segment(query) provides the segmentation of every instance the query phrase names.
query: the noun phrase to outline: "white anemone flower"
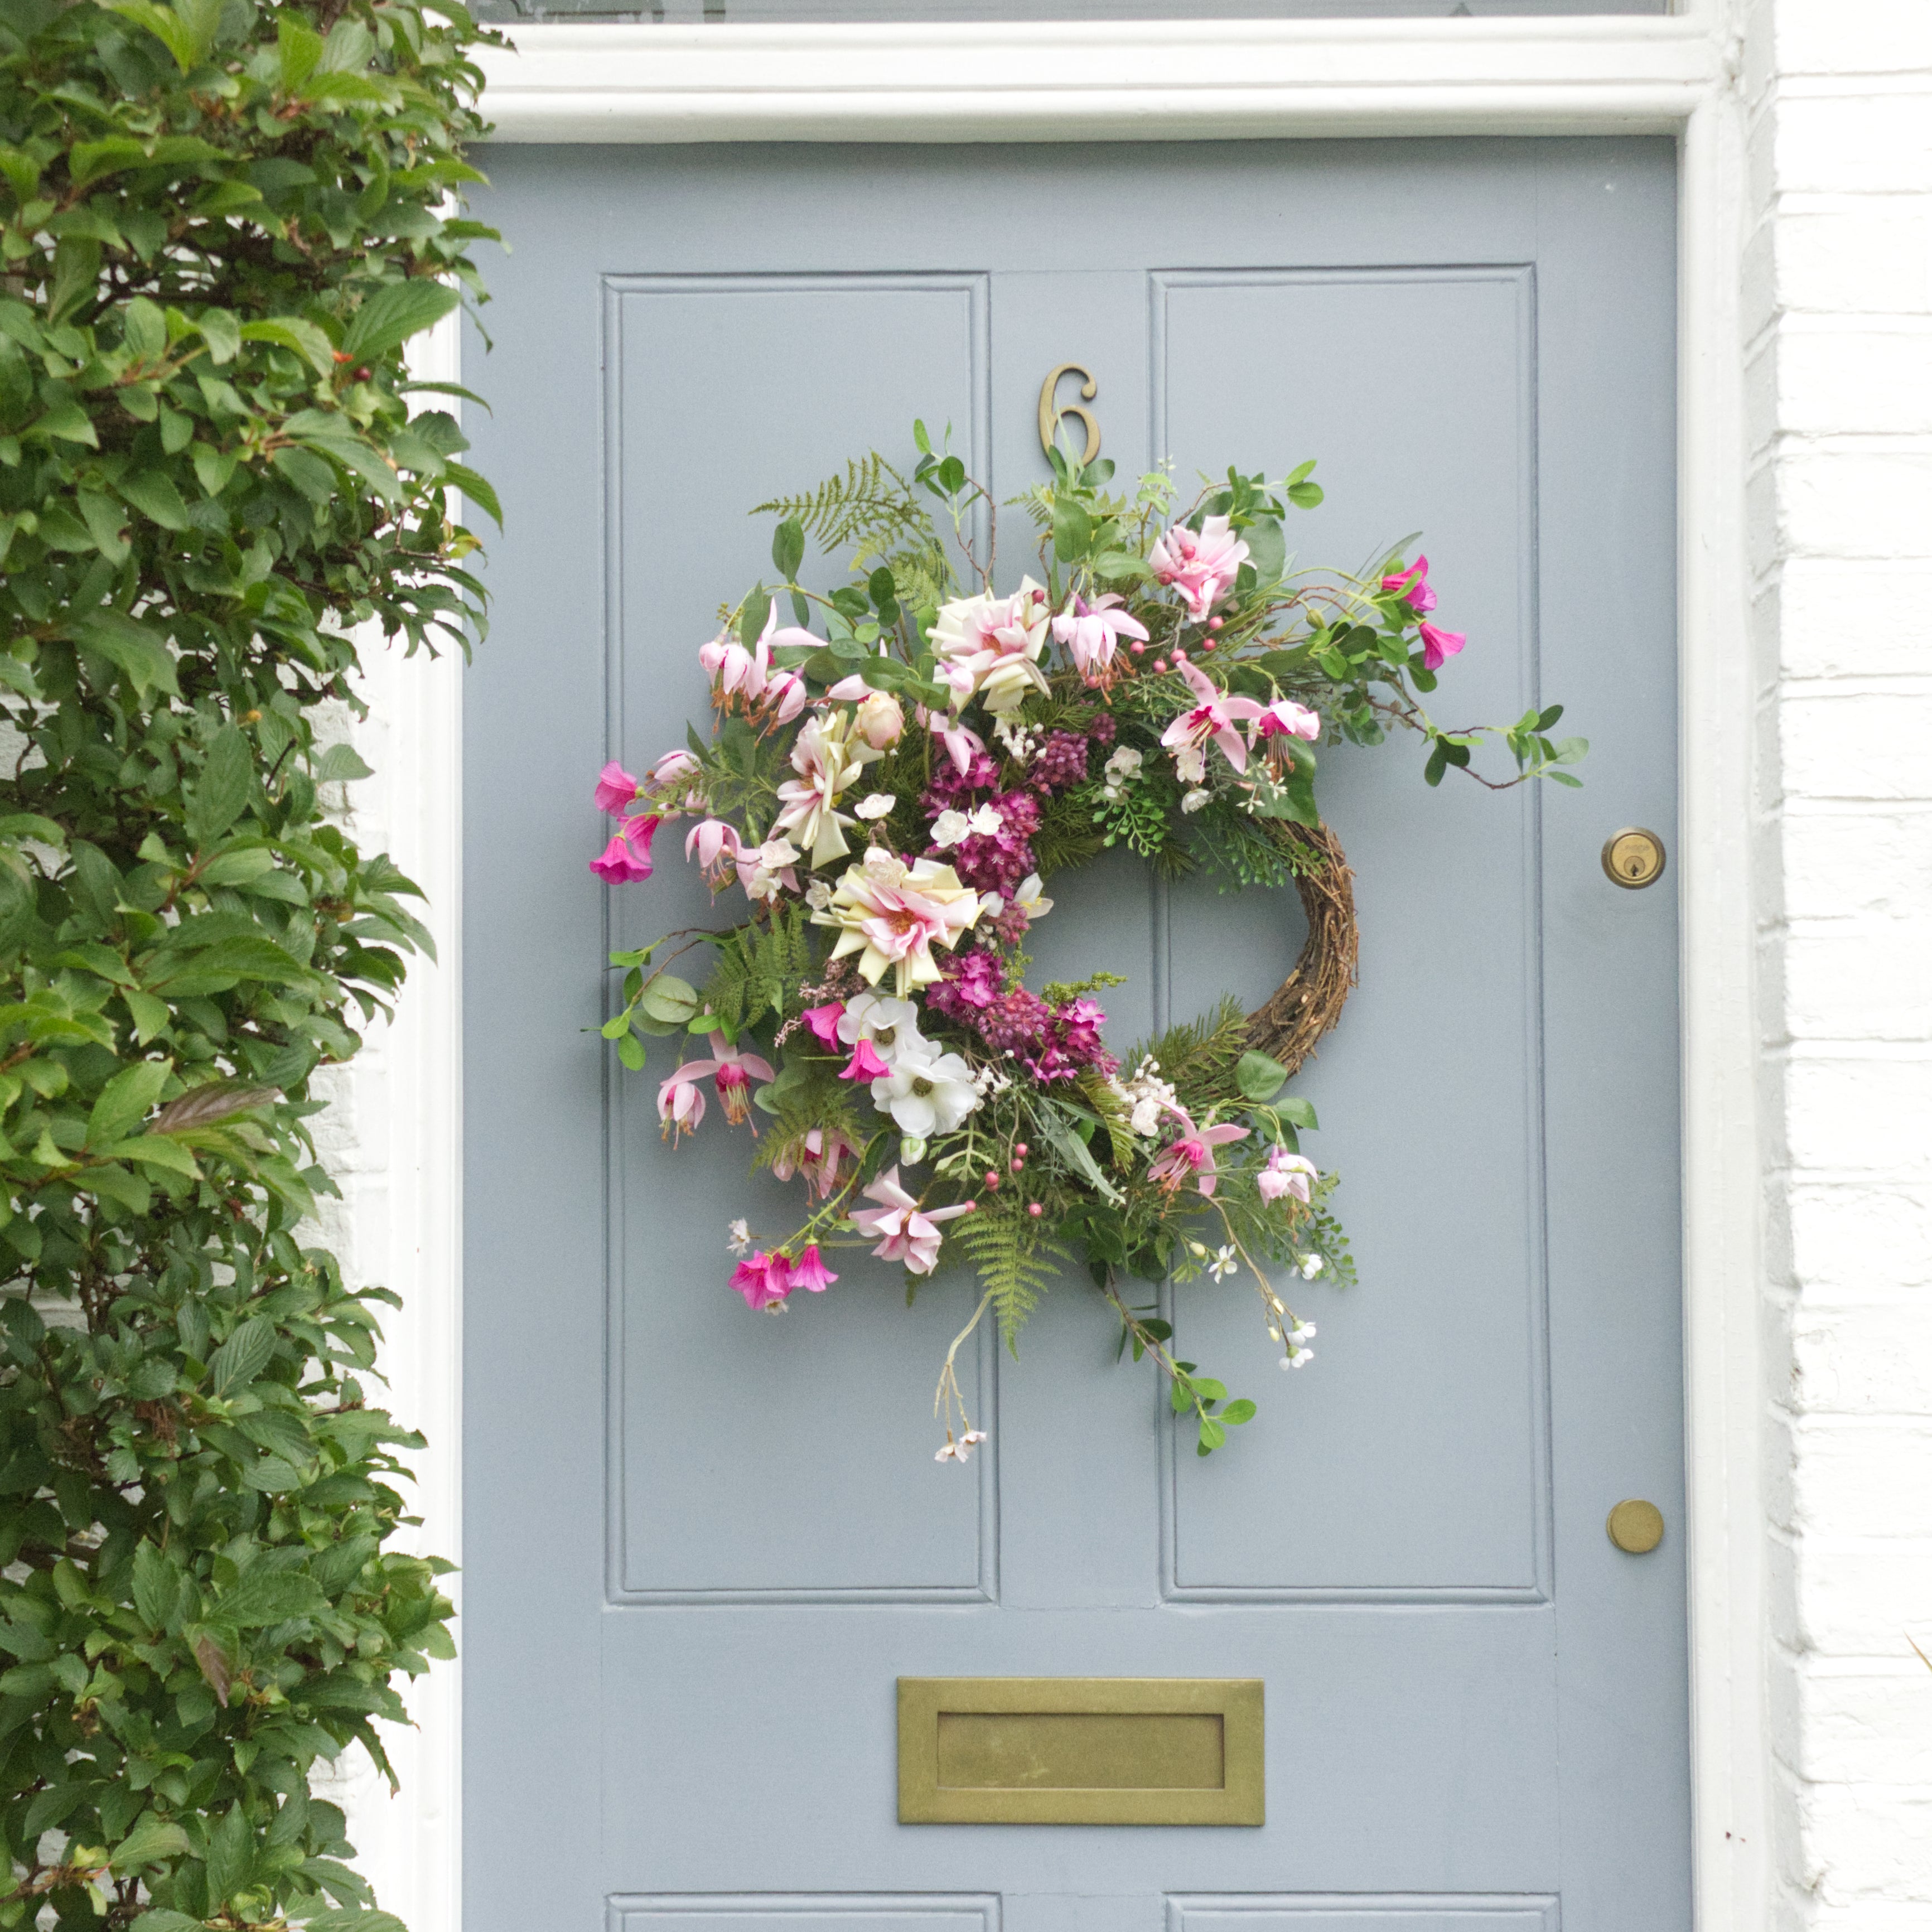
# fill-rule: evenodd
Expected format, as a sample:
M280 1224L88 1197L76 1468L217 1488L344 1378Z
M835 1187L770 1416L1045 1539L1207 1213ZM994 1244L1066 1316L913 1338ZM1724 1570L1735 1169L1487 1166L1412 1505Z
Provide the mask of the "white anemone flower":
M925 1056L932 1050L916 1029L920 1009L910 1000L890 998L869 992L860 994L848 1004L837 1024L839 1038L848 1047L855 1047L862 1040L870 1042L881 1059L892 1065L900 1052L908 1051Z
M902 1046L893 1061L891 1074L871 1084L874 1106L890 1114L902 1134L926 1138L953 1130L980 1105L980 1097L968 1062L957 1053L932 1054L927 1042L928 1053L915 1053Z

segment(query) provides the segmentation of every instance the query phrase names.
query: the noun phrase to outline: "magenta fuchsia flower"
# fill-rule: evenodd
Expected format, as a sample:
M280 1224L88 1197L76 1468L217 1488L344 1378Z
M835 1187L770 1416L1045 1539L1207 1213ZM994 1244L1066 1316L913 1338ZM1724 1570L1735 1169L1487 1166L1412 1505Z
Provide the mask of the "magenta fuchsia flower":
M1430 562L1424 554L1406 570L1382 576L1379 587L1383 594L1402 598L1418 616L1426 615L1437 603L1436 594L1426 581Z
M841 1168L844 1161L856 1159L860 1150L838 1130L813 1127L782 1149L772 1161L771 1171L776 1178L787 1182L797 1172L804 1174L810 1196L821 1200L829 1199L838 1191Z
M869 1039L861 1039L857 1043L846 1066L841 1072L838 1077L843 1080L871 1082L890 1076L891 1066L879 1056Z
M641 882L652 876L651 842L662 820L656 815L638 815L626 820L619 832L611 838L603 853L590 862L590 869L608 884L619 884Z
M1161 744L1175 752L1176 766L1183 778L1197 783L1205 773L1204 748L1210 740L1218 746L1236 772L1245 771L1247 748L1235 727L1237 721L1258 718L1264 709L1257 700L1224 692L1192 664L1184 658L1177 668L1197 696L1196 705L1174 718L1162 736Z
M640 788L640 782L614 760L608 763L600 772L594 791L594 801L598 811L621 818L627 814Z
M1272 1148L1256 1181L1262 1200L1271 1203L1285 1194L1292 1194L1305 1204L1310 1201L1312 1185L1318 1175L1313 1162L1278 1145Z
M1448 657L1461 652L1466 642L1466 634L1448 632L1424 621L1419 627L1419 634L1424 646L1425 668L1432 672L1440 669Z
M1264 708L1253 722L1253 735L1257 745L1275 736L1290 736L1312 742L1319 740L1322 727L1318 713L1290 699L1277 699Z
M846 1010L843 1002L836 1000L804 1010L802 1017L806 1025L824 1046L836 1050L839 1043L838 1024Z
M940 1223L972 1211L974 1204L969 1202L926 1210L901 1184L896 1164L863 1190L866 1198L880 1204L877 1208L853 1210L850 1219L862 1238L879 1240L872 1252L880 1259L902 1261L909 1272L921 1275L932 1272L944 1237Z
M1172 527L1156 542L1149 555L1149 562L1160 582L1178 590L1195 622L1204 622L1213 608L1232 585L1241 565L1250 556L1248 545L1231 532L1228 517L1208 517L1198 533L1180 524Z
M749 1309L762 1312L783 1303L794 1285L790 1267L782 1254L767 1254L761 1250L737 1264L729 1286L742 1295Z
M1192 1177L1201 1195L1212 1197L1218 1180L1212 1150L1215 1147L1246 1138L1250 1130L1229 1123L1196 1130L1190 1119L1183 1115L1184 1132L1149 1164L1148 1178L1173 1192Z
M668 1132L694 1130L704 1113L704 1100L694 1082L702 1076L712 1075L728 1122L743 1125L749 1120L751 1078L769 1082L776 1077L771 1066L759 1055L742 1052L718 1032L709 1036L712 1059L681 1063L660 1086L658 1112Z
M1053 617L1052 628L1055 639L1065 646L1084 682L1092 686L1105 684L1110 674L1120 637L1147 641L1150 633L1120 608L1124 600L1115 593L1106 593L1090 602L1076 596L1067 610Z
M810 1292L821 1293L840 1277L824 1268L818 1244L808 1244L796 1262L790 1265L789 1286L794 1288L802 1288Z

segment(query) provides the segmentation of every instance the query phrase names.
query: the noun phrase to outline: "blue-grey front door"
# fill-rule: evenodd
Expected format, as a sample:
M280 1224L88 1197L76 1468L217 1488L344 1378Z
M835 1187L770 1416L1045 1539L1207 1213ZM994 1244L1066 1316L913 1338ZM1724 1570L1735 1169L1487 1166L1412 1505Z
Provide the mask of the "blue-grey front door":
M494 626L469 675L466 732L466 1925L476 1932L1682 1932L1690 1922L1674 884L1620 890L1598 862L1608 834L1637 824L1674 844L1673 155L1634 141L497 149L480 210L512 243L465 364L478 466L500 484L508 529L490 550ZM1324 754L1325 811L1357 869L1362 979L1341 1024L1301 1078L1357 1246L1359 1286L1298 1289L1318 1359L1279 1376L1251 1294L1200 1281L1179 1294L1182 1351L1262 1403L1260 1418L1204 1462L1178 1440L1148 1371L1118 1366L1107 1312L1078 1278L1052 1294L1010 1360L981 1348L964 1378L992 1441L967 1468L933 1461L932 1372L974 1291L944 1276L907 1309L896 1271L842 1255L838 1286L779 1321L752 1318L727 1286L726 1222L750 1198L744 1138L715 1121L681 1151L659 1140L650 1078L624 1074L599 1037L605 950L703 919L708 902L668 830L654 880L608 896L585 868L603 835L589 791L607 756L642 770L706 710L696 647L767 562L771 520L746 511L872 447L903 457L914 416L952 434L1000 498L1042 474L1035 404L1048 370L1087 368L1106 450L1121 466L1282 471L1315 456L1329 500L1293 527L1303 559L1352 566L1419 526L1448 620L1470 638L1434 701L1453 725L1560 698L1592 746L1581 792L1424 787L1416 744ZM895 1803L898 1677L1059 1676L1264 1679L1268 1822L1262 1827L901 1825ZM1300 917L1285 896L1156 890L1126 857L1061 880L1038 974L1126 974L1110 1002L1117 1046L1230 990L1258 1003L1293 960ZM1630 1497L1658 1504L1665 1538L1646 1556L1612 1546L1606 1512Z

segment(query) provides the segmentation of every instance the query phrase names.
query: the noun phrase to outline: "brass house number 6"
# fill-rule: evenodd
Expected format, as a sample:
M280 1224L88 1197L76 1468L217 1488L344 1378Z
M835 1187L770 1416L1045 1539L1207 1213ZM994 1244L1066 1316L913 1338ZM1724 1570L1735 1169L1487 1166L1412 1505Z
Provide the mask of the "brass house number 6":
M1077 418L1085 429L1085 447L1078 460L1083 466L1094 461L1101 448L1101 432L1094 413L1082 404L1056 404L1056 391L1062 377L1070 374L1082 378L1081 397L1090 402L1097 394L1097 384L1084 367L1071 363L1058 366L1048 374L1041 388L1038 409L1039 435L1043 452L1052 450L1060 422L1065 418Z

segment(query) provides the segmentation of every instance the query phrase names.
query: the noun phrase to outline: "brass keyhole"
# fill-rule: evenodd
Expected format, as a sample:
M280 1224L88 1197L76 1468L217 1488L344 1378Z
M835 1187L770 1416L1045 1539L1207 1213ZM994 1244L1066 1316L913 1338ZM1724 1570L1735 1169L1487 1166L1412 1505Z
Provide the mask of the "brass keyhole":
M1664 845L1658 835L1646 828L1628 827L1613 833L1602 849L1601 862L1604 872L1614 883L1626 889L1637 890L1652 885L1663 874L1666 862Z
M1654 1504L1643 1499L1626 1499L1618 1503L1610 1512L1605 1527L1612 1544L1628 1553L1642 1555L1657 1549L1663 1538L1665 1526L1662 1514Z

